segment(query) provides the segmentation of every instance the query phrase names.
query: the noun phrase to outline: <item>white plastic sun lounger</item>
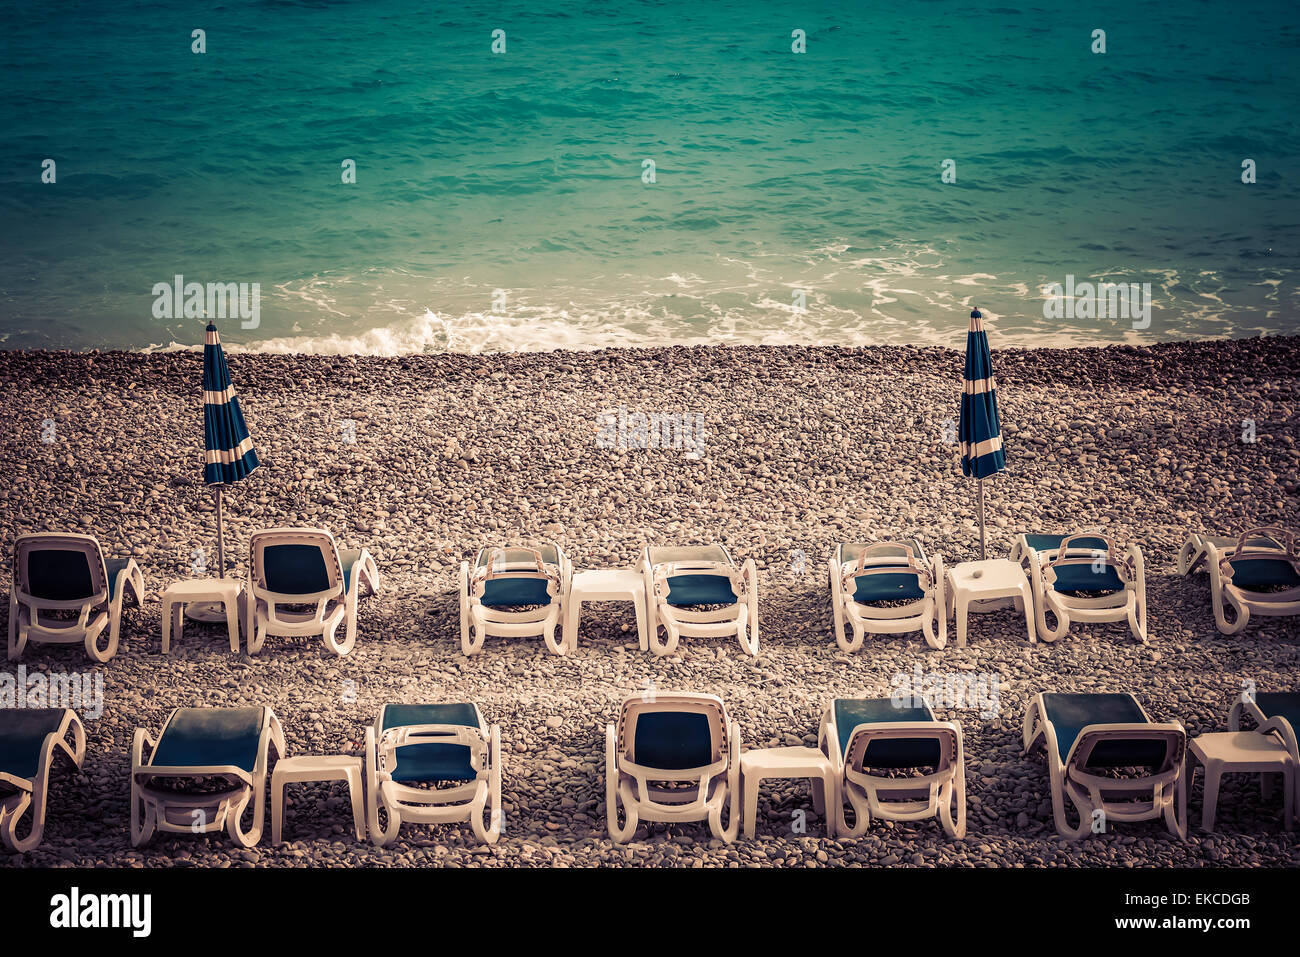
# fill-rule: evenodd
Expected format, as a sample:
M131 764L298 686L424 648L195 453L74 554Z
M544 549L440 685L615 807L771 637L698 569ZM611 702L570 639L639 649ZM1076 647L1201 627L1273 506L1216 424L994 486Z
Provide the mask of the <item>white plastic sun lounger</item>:
M1163 819L1169 831L1181 839L1186 837L1185 730L1177 722L1154 723L1132 693L1091 693L1071 694L1041 693L1034 696L1026 711L1022 736L1024 754L1041 745L1047 756L1056 830L1069 840L1108 830L1110 823ZM1068 823L1066 798L1076 807L1079 818L1077 825Z
M482 650L487 637L528 637L540 635L551 653L563 656L568 650L563 635L556 641L556 629L562 625L573 573L570 561L558 544L549 543L539 546L480 548L473 564L461 562L459 580L461 648L465 655L477 654Z
M98 540L92 535L47 532L20 536L15 543L14 572L9 605L8 660L18 660L28 642L60 644L83 643L90 659L102 663L111 659L118 649L123 603L128 594L140 605L144 596L143 574L133 559L106 560ZM98 642L106 629L109 635L103 649Z
M269 749L273 747L279 759L287 755L284 733L274 713L267 707L236 708L178 708L172 711L156 741L142 728L136 730L132 746L131 791L131 838L133 846L141 846L157 832L180 834L215 833L224 828L235 842L245 848L256 845L262 834L265 817ZM251 802L253 808L251 825L245 826L242 818Z
M1145 643L1147 635L1147 609L1143 555L1139 544L1130 544L1123 551L1108 537L1093 533L1067 535L1019 535L1009 557L1025 565L1033 585L1037 636L1044 641L1056 641L1068 634L1072 621L1097 623L1127 621L1131 632L1139 642ZM1056 618L1054 628L1047 625L1048 611Z
M50 772L57 752L64 752L76 767L80 767L85 753L85 731L81 721L72 709L39 709L18 708L0 710L0 838L9 851L20 853L32 850L39 845L43 837L48 799ZM18 837L18 825L30 809L31 817L26 836Z
M606 809L608 833L615 843L625 843L633 837L640 821L676 823L707 820L712 835L730 844L739 834L741 793L739 725L730 721L722 700L712 695L677 693L633 696L623 702L617 723L606 728ZM619 824L619 807L623 810L623 824Z
M706 546L666 547L647 547L641 558L648 607L648 631L651 650L658 656L673 654L682 636L707 638L736 637L745 653L756 657L759 646L758 586L756 566L752 558L739 567L723 545L715 544ZM658 629L661 624L667 636L665 642L659 642Z
M888 699L834 699L824 714L819 731L819 748L829 757L836 776L838 795L834 809L836 834L857 838L868 831L872 818L897 821L916 821L937 817L948 836L961 839L966 832L966 793L963 743L960 724L937 721L928 704L899 706ZM847 823L844 804L846 797L854 813L853 827ZM896 771L920 771L900 777Z
M472 702L429 704L387 704L381 710L374 725L366 729L366 780L368 829L374 844L382 846L395 841L403 821L427 824L469 822L476 837L486 844L496 843L502 832L502 767L499 726L488 726L480 708ZM379 811L386 813L386 825L380 826ZM448 783L450 787L416 787Z
M1209 572L1212 606L1217 628L1224 634L1236 634L1245 629L1252 615L1271 616L1300 616L1300 554L1297 550L1295 532L1275 527L1261 527L1249 530L1234 540L1193 536L1180 555L1179 566L1192 572L1202 561ZM1233 613L1233 619L1228 618L1229 607Z
M329 531L309 528L277 528L253 532L250 543L250 564L245 631L250 656L260 652L268 635L282 637L321 636L326 647L340 657L352 651L357 635L357 605L362 583L373 593L380 587L378 567L366 549L339 549ZM282 610L281 605L316 605L313 611ZM335 637L341 624L345 630L342 642Z
M835 637L838 648L850 654L862 646L865 634L893 634L921 630L928 646L940 650L946 645L945 575L942 557L936 553L931 564L919 542L886 541L867 544L840 543L829 562L829 578ZM844 628L847 621L853 636L846 639Z

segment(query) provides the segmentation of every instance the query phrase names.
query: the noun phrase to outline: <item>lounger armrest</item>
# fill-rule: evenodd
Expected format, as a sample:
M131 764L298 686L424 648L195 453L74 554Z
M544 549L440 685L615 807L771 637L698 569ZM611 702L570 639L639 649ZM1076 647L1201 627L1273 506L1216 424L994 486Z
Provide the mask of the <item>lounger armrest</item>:
M1145 569L1144 556L1139 543L1130 543L1125 550L1125 557L1133 570L1134 578L1133 584L1139 592L1145 593Z
M156 746L156 742L145 728L137 728L134 734L132 746L132 774L145 767L144 752L147 748L151 756Z
M1273 733L1279 736L1293 758L1298 754L1296 731L1289 720L1279 715L1268 719L1258 726L1256 730L1261 734Z
M133 774L138 782L148 778L157 777L229 777L238 779L244 785L253 786L253 774L235 765L155 766L147 764L133 769Z

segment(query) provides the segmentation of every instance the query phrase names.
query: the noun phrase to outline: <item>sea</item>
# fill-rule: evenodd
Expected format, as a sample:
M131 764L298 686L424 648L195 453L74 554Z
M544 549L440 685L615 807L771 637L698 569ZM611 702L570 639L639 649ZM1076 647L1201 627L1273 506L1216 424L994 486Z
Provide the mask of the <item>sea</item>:
M928 0L696 0L457 0L272 0L0 3L0 349L157 350L199 348L209 318L230 350L384 355L716 344L963 345L971 307L982 309L994 345L1023 347L1134 343L1300 332L1300 4L1270 0L993 4Z

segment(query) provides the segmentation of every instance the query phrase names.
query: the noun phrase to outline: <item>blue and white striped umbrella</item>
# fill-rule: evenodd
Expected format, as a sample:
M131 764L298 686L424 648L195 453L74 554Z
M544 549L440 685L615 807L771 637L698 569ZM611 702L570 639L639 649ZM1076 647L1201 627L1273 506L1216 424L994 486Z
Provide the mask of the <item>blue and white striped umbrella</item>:
M241 479L258 467L259 462L232 385L227 364L215 324L210 322L206 329L203 374L205 449L204 480L207 484L227 483Z
M224 539L223 484L244 478L260 464L236 397L215 323L209 322L206 328L203 375L205 447L204 482L215 486L216 496L218 543L218 578L226 575Z
M1005 468L1005 461L989 345L979 309L973 309L968 333L962 397L958 430L963 475L979 479L979 519L981 560L985 557L983 480Z

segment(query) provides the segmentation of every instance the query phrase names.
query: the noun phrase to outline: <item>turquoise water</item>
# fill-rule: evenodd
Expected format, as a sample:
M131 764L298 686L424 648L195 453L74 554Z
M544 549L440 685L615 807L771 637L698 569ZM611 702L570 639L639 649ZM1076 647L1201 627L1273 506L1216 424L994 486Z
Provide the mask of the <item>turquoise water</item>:
M143 349L202 344L202 318L155 318L153 285L174 281L259 283L259 324L221 323L227 344L278 351L404 353L717 342L962 344L971 303L987 311L995 344L1032 346L1297 332L1300 300L1300 128L1300 13L1294 3L1118 2L990 7L961 3L592 2L229 2L222 4L4 4L0 42L0 347ZM1067 278L1151 283L1150 327L1115 318L1044 319L1042 286ZM206 29L207 53L191 53L193 29ZM1240 182L1244 158L1256 160L1257 183ZM1093 29L1106 30L1106 54L1091 53ZM806 31L807 53L791 53L793 29ZM56 183L40 182L44 158L56 160ZM343 160L356 160L356 184L341 183ZM940 182L943 160L956 160L956 183ZM492 30L506 31L506 53L491 53ZM656 183L642 183L645 159L655 161Z

